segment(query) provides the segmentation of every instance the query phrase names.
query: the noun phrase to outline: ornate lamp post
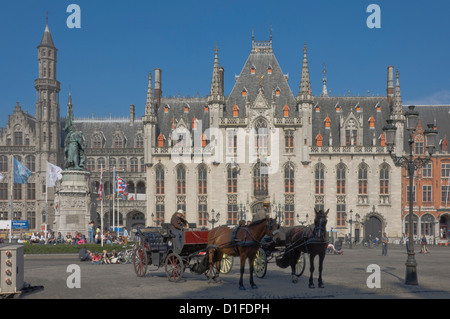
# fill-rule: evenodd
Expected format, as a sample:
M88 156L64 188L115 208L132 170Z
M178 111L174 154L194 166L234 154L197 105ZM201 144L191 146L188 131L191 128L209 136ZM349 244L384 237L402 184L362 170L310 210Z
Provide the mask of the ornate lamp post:
M349 212L349 217L348 221L350 225L350 241L349 248L352 249L352 227L353 221L352 217L353 217L352 215L353 211L351 208Z
M245 222L246 218L246 206L241 203L243 202L240 202L239 217L238 224L239 222L239 221L244 220Z
M413 195L413 184L414 172L429 162L437 142L437 131L433 129L433 124L429 124L427 129L424 132L428 154L423 158L413 158L413 148L414 142L413 135L416 129L418 122L418 112L414 110L415 106L409 106L409 110L405 113L406 121L406 128L409 133L409 156L397 156L393 154L396 132L397 129L392 120L388 120L386 125L383 129L385 134L386 144L388 147L389 153L395 165L406 169L409 179L409 232L409 238L408 257L406 263L406 275L405 284L414 285L418 285L417 268L417 263L415 259L413 229L413 204L414 200Z
M206 213L206 218L208 222L212 224L212 230L214 227L215 223L217 223L218 222L220 218L220 213L218 212L214 217L215 211L213 208L211 211L212 217L213 218L209 219L209 213Z
M274 210L273 210L275 214L276 218L278 224L281 225L281 224L284 220L283 211L282 212L282 207L281 203L278 203L278 206L274 205Z

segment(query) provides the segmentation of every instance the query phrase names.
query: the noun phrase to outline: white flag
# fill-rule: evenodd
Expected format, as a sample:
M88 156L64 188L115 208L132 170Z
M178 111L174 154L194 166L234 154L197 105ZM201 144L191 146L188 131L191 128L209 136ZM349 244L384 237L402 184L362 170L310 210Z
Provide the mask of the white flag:
M62 169L59 167L48 162L47 163L47 187L54 187L56 183L56 181L62 179Z

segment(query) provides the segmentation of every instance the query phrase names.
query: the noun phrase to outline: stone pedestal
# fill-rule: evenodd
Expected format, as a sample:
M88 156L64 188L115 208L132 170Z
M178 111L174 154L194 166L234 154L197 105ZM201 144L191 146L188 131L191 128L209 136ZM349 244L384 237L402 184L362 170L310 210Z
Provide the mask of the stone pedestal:
M90 173L86 171L70 170L62 172L63 177L59 191L55 198L56 203L59 203L55 213L55 236L59 231L64 236L69 232L73 235L77 232L84 234L88 239L88 227L90 220L91 222L89 189L90 181Z

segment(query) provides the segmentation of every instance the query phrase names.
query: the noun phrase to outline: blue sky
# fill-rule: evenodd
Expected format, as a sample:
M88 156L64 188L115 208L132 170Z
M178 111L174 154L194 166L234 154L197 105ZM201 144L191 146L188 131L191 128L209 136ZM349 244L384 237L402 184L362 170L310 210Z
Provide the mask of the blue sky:
M38 76L37 49L44 31L46 12L49 11L49 25L58 53L58 79L61 83L61 115L66 116L69 87L72 90L75 117L105 117L111 113L113 117L129 116L129 104L135 104L138 117L144 114L148 72L158 68L162 69L163 95L208 95L211 80L215 45L218 44L220 64L225 68L225 92L229 95L234 83L234 76L239 74L250 52L252 27L254 27L256 40L268 40L271 25L273 29L273 49L283 72L289 75L289 84L294 94L298 93L301 72L303 43L307 43L313 95L321 92L323 62L327 65L328 88L332 95L355 94L386 94L387 65L392 65L399 70L403 102L407 104L450 104L450 19L446 16L450 11L450 2L446 0L419 1L381 0L359 0L343 1L329 0L247 1L225 0L158 1L48 0L0 1L0 35L3 43L0 52L0 108L5 111L0 118L0 126L4 127L17 101L34 116L36 96L33 82ZM81 7L81 29L69 29L66 24L67 6L73 2ZM366 24L368 4L379 4L381 11L381 29L369 29Z

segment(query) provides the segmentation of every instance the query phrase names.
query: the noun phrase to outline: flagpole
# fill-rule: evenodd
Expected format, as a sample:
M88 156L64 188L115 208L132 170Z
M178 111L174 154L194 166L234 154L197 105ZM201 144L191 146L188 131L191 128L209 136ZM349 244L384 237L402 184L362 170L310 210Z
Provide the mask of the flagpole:
M45 243L48 244L48 231L47 227L48 215L48 180L47 182L48 176L46 176L46 186L45 203L45 226L44 231L45 239Z
M103 247L104 242L103 235L103 231L104 226L103 219L103 191L104 193L103 186L103 168L101 163L101 177L100 181L101 185L100 184L101 190L101 246Z
M13 206L13 194L14 176L14 166L13 155L11 155L11 184L10 191L11 189L10 196L10 204L11 202L10 209L10 219L9 238L9 243L11 243L12 239L12 224Z
M114 232L115 224L115 198L116 188L115 190L116 186L116 180L115 165L114 168L114 175L113 179L114 177L113 184L113 217L112 215L113 219L113 230Z

